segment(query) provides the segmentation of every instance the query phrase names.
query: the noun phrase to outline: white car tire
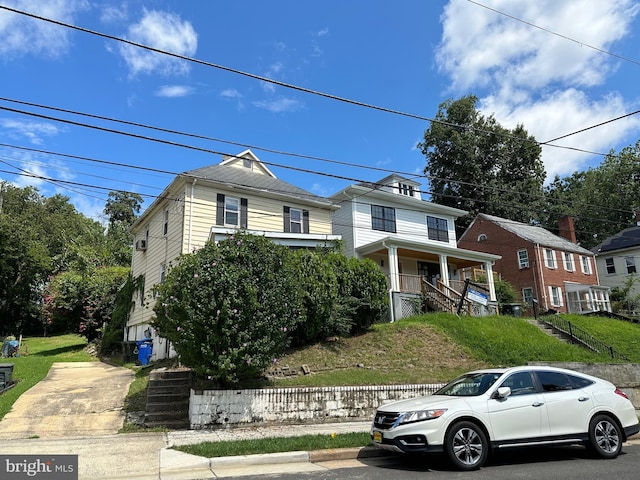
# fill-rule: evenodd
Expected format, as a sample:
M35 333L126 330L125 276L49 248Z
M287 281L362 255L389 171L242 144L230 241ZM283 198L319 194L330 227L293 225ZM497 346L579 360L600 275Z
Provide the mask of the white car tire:
M591 420L589 428L589 438L592 450L599 456L606 459L616 458L621 451L623 440L622 434L617 422L607 415L602 414L596 416Z

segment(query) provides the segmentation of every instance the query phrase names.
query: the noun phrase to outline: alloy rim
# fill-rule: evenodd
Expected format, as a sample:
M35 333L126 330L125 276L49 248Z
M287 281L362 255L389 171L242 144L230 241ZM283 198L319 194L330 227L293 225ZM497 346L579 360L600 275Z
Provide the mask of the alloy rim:
M620 441L617 430L611 422L607 421L600 421L595 428L595 440L600 449L605 452L610 454L616 452L619 446Z
M469 465L473 465L478 462L482 454L483 448L481 439L475 430L468 428L462 428L456 432L453 441L453 451L456 457L462 464Z

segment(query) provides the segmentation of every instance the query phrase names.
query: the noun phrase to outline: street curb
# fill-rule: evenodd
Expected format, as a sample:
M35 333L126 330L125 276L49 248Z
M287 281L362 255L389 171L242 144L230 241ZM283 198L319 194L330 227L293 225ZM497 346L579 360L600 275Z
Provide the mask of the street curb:
M363 458L381 457L394 455L394 453L373 447L365 447L332 449L309 451L277 452L279 453L246 455L208 458L196 456L175 450L170 447L162 448L160 471L166 473L184 470L195 470L208 468L212 470L251 466L274 464L305 463L319 463L331 461L352 460Z

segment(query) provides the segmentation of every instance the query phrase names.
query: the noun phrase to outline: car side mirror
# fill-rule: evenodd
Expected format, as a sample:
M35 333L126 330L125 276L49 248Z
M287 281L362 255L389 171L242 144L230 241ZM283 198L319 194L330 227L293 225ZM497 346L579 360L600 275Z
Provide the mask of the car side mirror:
M498 399L496 400L504 399L511 395L511 391L510 387L499 387L494 393L492 396L493 399Z

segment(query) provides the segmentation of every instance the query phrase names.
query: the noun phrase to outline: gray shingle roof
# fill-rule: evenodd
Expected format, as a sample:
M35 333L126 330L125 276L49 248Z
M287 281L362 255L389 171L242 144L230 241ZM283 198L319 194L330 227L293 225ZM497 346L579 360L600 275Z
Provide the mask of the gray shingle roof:
M592 256L592 252L564 238L554 234L539 226L530 225L486 214L479 214L478 216L494 223L498 225L505 230L510 232L530 242L554 249Z
M594 252L601 253L612 251L640 246L640 226L635 226L626 229L608 238L595 248L594 247Z
M188 171L181 174L184 176L194 177L238 188L245 188L249 190L259 191L282 195L306 201L331 205L331 201L325 198L318 196L298 187L268 175L256 173L246 169L216 164Z

